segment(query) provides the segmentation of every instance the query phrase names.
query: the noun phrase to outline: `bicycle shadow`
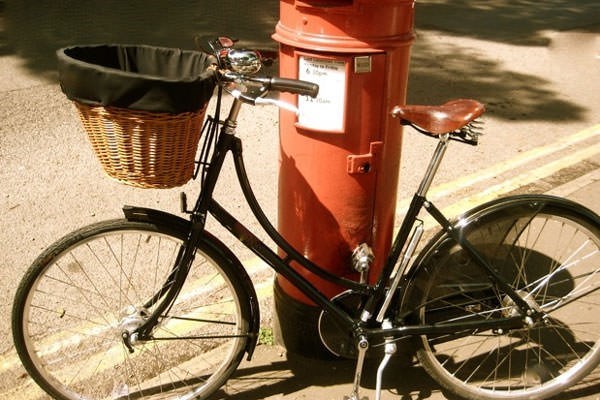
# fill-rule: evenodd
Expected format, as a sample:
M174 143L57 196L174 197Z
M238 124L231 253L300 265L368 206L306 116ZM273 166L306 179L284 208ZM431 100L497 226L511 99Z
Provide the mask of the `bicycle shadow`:
M340 399L351 393L356 361L344 359L327 360L308 358L297 354L287 353L277 346L259 346L252 362L244 361L225 387L229 390L233 389L235 393L220 391L213 395L215 399L247 400L266 399L304 399L317 398ZM391 360L383 374L382 393L383 398L395 398L399 400L419 400L423 399L436 400L459 400L460 398L448 392L429 376L424 369L404 353ZM570 400L585 399L600 392L600 371L597 370L566 391L551 399ZM373 400L376 383L376 372L380 362L380 358L368 358L365 362L361 384L361 395Z
M236 394L220 392L215 397L236 400L249 400L286 397L295 398L309 398L322 397L326 394L327 398L340 398L351 393L356 361L344 359L315 359L292 353L282 354L278 347L259 346L255 360L250 363L244 362L225 387L236 389ZM433 399L432 394L441 392L440 386L428 376L422 368L413 364L404 353L390 361L383 375L382 390L402 399ZM365 363L361 385L362 396L374 390L376 385L376 372L381 358L368 358Z
M238 400L262 398L316 398L315 394L327 392L328 398L340 398L351 393L355 364L355 360L320 360L288 352L284 358L279 349L262 346L257 349L257 356L254 364L244 363L225 388L236 391L233 395L229 391L227 397ZM445 366L460 378L486 382L490 371L494 371L494 379L501 385L514 376L519 376L518 366L525 367L519 372L528 380L535 382L545 382L560 375L565 366L583 356L595 344L582 338L561 320L560 315L548 318L547 329L535 329L528 332L526 342L535 343L549 355L542 363L535 363L530 344L523 346L522 333L518 330L510 334L511 338L495 350L499 354L510 354L510 362L500 362L486 351L473 351L466 361L453 351L444 352L444 339L435 341ZM416 348L410 340L398 342L398 352L384 372L382 389L388 394L402 400L423 399L459 399L447 392L418 365L414 363L412 351ZM488 278L476 268L467 268L470 264L467 257L462 250L447 249L440 252L448 256L435 259L437 273L432 275L425 274L414 286L418 292L431 285L437 291L431 293L432 298L443 299L447 305L455 296L457 304L468 304L464 298L492 298L484 293L472 294L463 288L449 289L456 286L452 282L464 282L466 287L483 287ZM482 229L470 232L469 239L478 246L484 256L496 259L499 270L511 276L517 275L510 267L515 252L521 254L525 250L511 246L485 245L490 241L495 244L503 237L510 243L514 243L514 218L507 218L504 224L495 219L494 228L482 223ZM597 369L580 382L559 395L555 399L582 399L600 392L600 370ZM526 275L529 282L538 282L549 274L549 269L557 262L541 252L529 251L527 259ZM549 298L565 298L576 289L576 281L569 271L564 270L552 274L553 280L543 293ZM370 395L376 385L376 374L381 358L371 352L372 358L366 359L361 386ZM452 309L440 307L444 314L440 321L446 321ZM432 313L429 322L436 324L436 314ZM464 341L463 346L469 347L469 343ZM432 303L432 308L437 308L438 304Z

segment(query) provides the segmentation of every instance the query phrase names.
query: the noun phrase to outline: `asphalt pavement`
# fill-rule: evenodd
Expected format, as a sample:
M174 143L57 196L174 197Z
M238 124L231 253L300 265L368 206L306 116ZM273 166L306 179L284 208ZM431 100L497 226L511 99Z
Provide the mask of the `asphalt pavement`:
M550 193L571 198L600 213L600 6L596 0L519 2L424 0L416 3L417 38L412 48L407 102L423 104L441 103L452 98L476 98L487 104L486 133L478 147L452 146L431 191L436 202L449 213L463 211L480 202L510 193ZM178 194L183 189L191 196L198 191L195 182L174 190L142 190L120 185L103 175L80 127L72 105L64 98L57 84L52 59L53 49L77 41L133 41L193 48L192 35L222 32L216 25L241 38L243 45L276 49L269 37L277 20L277 2L271 1L250 13L234 12L245 7L238 2L193 2L165 17L158 2L147 2L149 19L127 19L138 11L134 6L124 9L115 2L112 13L104 9L66 8L47 0L30 9L16 2L0 2L0 216L0 315L6 316L0 324L0 399L44 398L24 373L14 352L8 316L18 281L37 253L61 236L85 224L119 216L122 204L135 204L179 213ZM251 363L245 361L234 377L232 399L341 399L350 393L354 362L342 360L316 360L288 353L278 345L260 345ZM243 109L240 121L250 179L268 216L274 221L277 215L276 176L278 166L277 111L271 108ZM383 399L450 399L412 360L402 359L393 362L385 374ZM408 130L404 132L397 215L399 221L434 145L431 140ZM235 188L233 171L226 171L216 194L232 203L241 220L256 228L245 207L241 206L242 193ZM600 370L559 399L600 399ZM364 394L372 398L377 360L370 360L363 379ZM264 327L272 324L269 291L261 302ZM251 263L253 255L226 238L241 259ZM177 26L176 35L169 35L169 28ZM182 23L194 28L182 31ZM114 31L123 36L109 36Z

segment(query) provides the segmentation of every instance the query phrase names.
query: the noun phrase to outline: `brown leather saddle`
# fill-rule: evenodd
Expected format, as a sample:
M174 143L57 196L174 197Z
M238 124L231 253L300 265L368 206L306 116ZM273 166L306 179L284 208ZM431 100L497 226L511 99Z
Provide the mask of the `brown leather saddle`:
M484 113L485 109L484 105L477 101L469 99L458 99L449 101L441 105L436 106L424 105L409 105L395 106L392 111L393 116L401 119L403 123L407 123L412 125L433 135L439 135L456 131L466 126Z

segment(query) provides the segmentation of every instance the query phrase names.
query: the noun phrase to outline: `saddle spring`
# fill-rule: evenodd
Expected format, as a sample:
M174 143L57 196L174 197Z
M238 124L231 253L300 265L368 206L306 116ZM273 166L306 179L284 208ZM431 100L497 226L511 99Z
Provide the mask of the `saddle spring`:
M464 126L459 130L451 134L452 137L467 144L476 145L478 144L479 136L484 134L483 129L485 124L483 120L479 119L475 119Z

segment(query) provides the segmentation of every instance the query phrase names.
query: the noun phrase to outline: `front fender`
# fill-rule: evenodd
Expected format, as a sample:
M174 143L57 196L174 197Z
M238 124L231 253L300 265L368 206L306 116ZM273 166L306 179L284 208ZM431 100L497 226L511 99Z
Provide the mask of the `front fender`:
M258 299L253 285L249 276L239 260L229 249L229 248L213 235L204 230L201 237L202 245L211 251L217 254L228 263L228 269L234 275L230 279L237 279L241 284L248 300L251 317L251 321L249 321L250 334L250 339L245 349L248 355L248 360L250 359L254 351L258 338L258 334L260 326L260 315ZM123 212L126 219L130 221L151 223L172 232L182 239L186 238L192 227L192 223L190 221L166 212L154 209L130 206L124 206Z
M123 206L123 212L125 217L128 221L143 222L151 223L173 229L179 232L188 232L191 227L191 222L175 215L162 211L154 209L131 206Z

